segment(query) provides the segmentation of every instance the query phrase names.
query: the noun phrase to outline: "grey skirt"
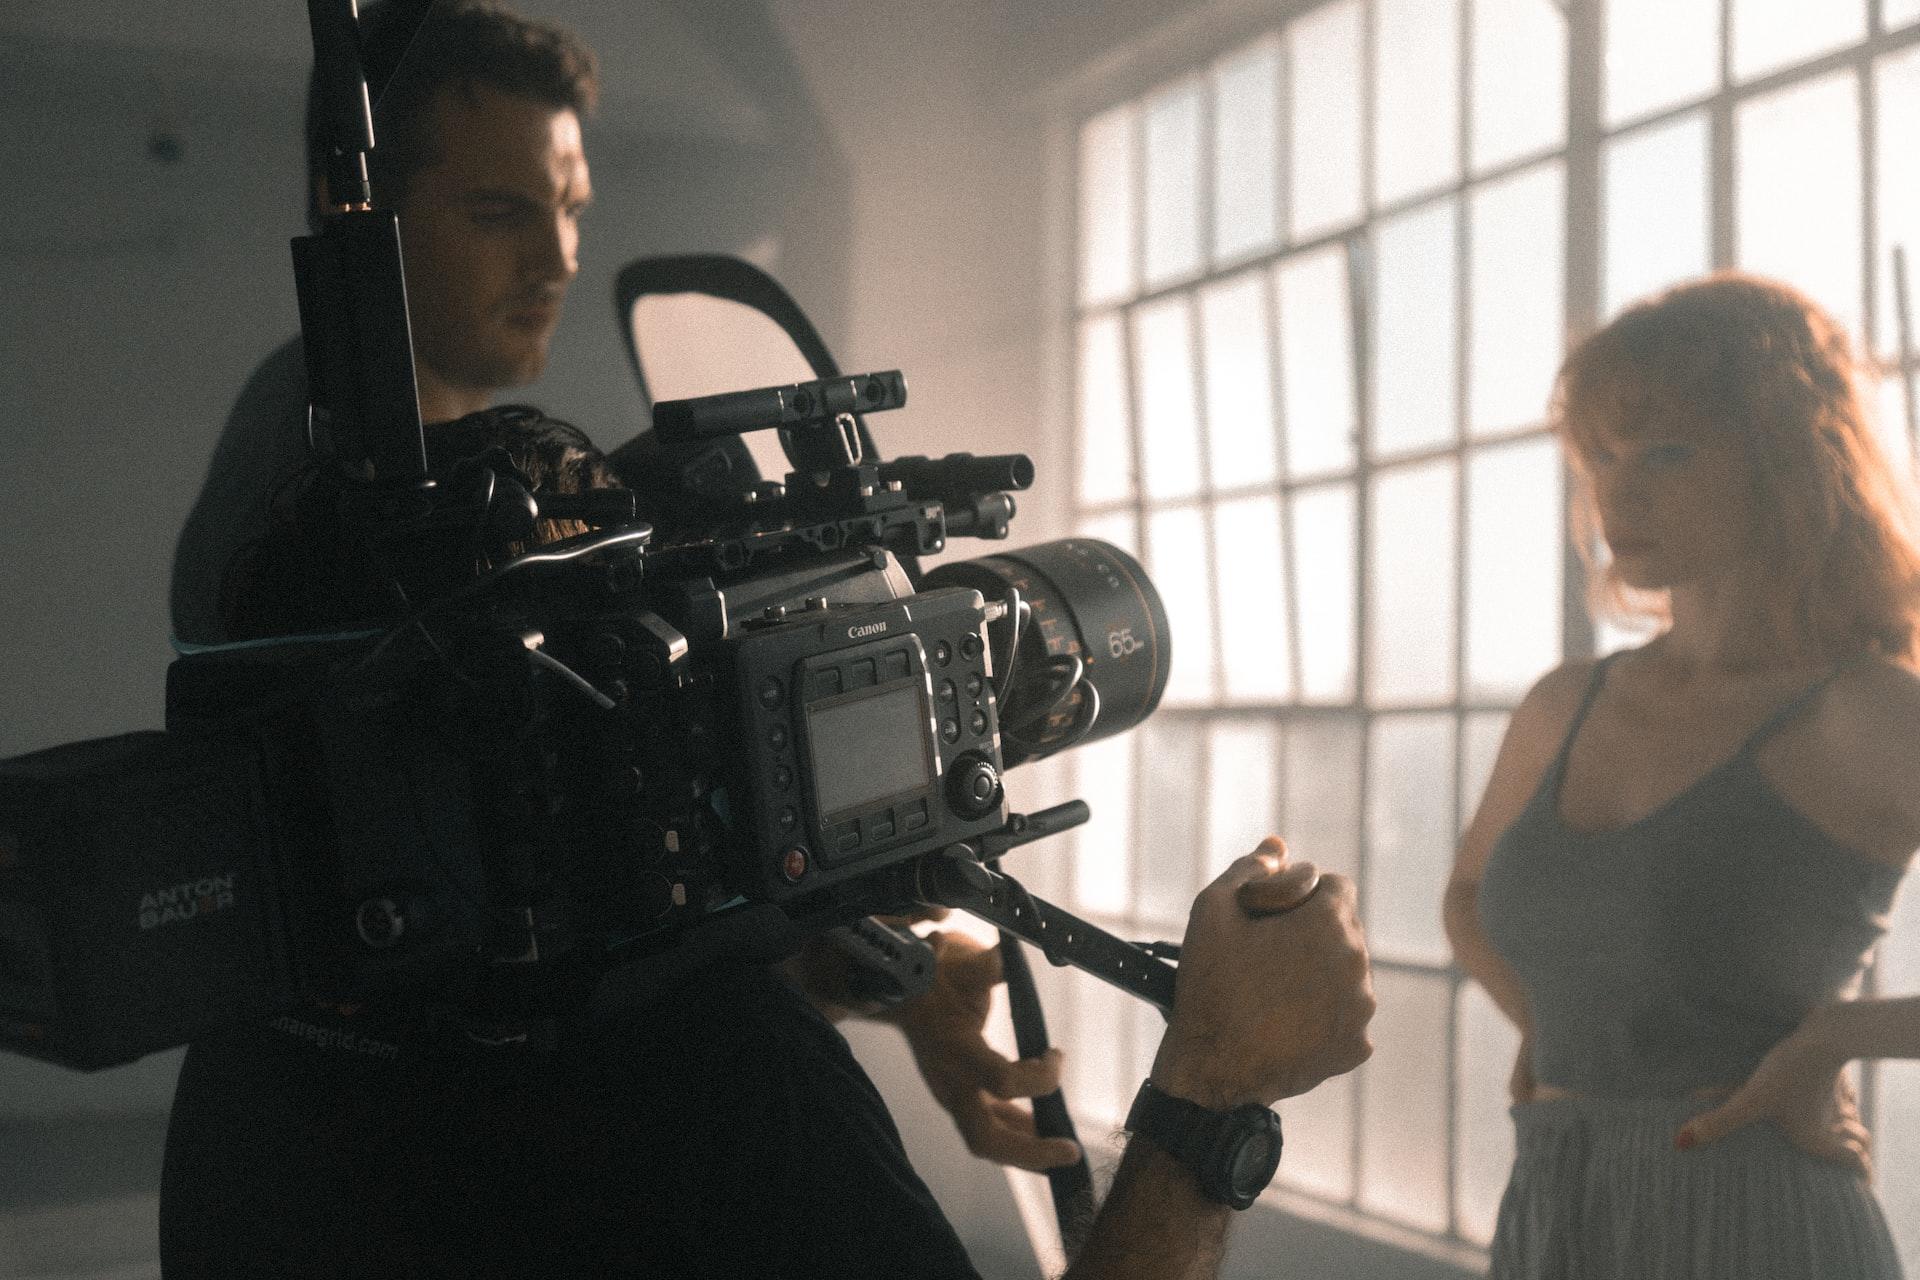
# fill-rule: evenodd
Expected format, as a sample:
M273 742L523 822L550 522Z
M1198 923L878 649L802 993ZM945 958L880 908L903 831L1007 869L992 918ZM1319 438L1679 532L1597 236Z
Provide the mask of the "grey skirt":
M1799 1152L1773 1125L1757 1124L1690 1152L1677 1152L1672 1142L1681 1124L1710 1104L1686 1098L1558 1099L1515 1106L1517 1160L1496 1221L1490 1275L1496 1280L1901 1280L1901 1268L1881 1208L1867 1184L1849 1171Z

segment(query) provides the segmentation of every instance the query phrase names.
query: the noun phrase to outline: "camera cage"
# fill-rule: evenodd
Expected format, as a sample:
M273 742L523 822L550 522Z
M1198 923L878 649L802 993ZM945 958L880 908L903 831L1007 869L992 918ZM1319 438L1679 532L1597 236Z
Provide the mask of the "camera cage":
M1130 943L1029 894L999 863L1013 849L1087 821L1084 802L1010 814L999 776L1004 767L1132 726L1155 708L1168 676L1167 616L1142 569L1119 548L1078 538L920 572L952 535L1002 539L1033 469L1025 456L881 459L865 418L906 401L898 372L844 376L806 314L772 276L739 258L698 254L639 259L618 273L614 305L623 322L646 294L700 293L749 306L778 324L816 375L810 382L656 403L629 323L627 356L656 428L608 457L631 493L537 497L504 458L448 478L431 475L417 401L396 215L372 206L364 161L375 140L352 0L308 0L336 204L293 248L311 401L308 442L326 439L341 515L394 559L386 566L416 604L372 633L281 637L181 659L169 673L169 731L75 743L0 763L0 1048L85 1070L110 1066L315 997L402 993L476 1038L527 1036L551 991L536 976L556 960L576 980L585 955L594 1014L632 1017L709 963L772 961L821 936L842 951L867 997L893 1002L923 989L933 976L926 944L870 917L907 906L954 906L1000 928L1022 1055L1045 1052L1045 1026L1017 938L1169 1012L1178 948ZM650 842L634 868L599 866L618 897L657 892L663 925L633 934L632 919L518 905L505 925L488 907L491 880L526 873L562 834L603 833L623 822ZM583 520L589 532L449 577L448 529L490 527L495 538L543 514ZM492 702L535 709L510 761L478 767L423 710L448 706L483 721ZM559 827L525 815L489 845L489 784L549 801L561 762L589 777L561 798L588 816ZM769 744L731 797L708 776L715 727L752 730ZM739 433L775 429L793 469L783 483L759 476ZM1063 1228L1081 1226L1091 1187L1084 1164L1052 1175ZM1106 661L1097 633L1129 623L1148 639L1131 669ZM743 832L779 834L745 861L687 866ZM669 779L676 799L624 796L632 759ZM882 735L823 782L822 742ZM1035 1101L1041 1133L1073 1135L1059 1095ZM421 703L418 673L437 664L457 678ZM511 997L469 1008L476 973ZM432 0L394 0L417 36ZM550 728L594 725L569 756ZM887 757L901 743L924 753L915 773ZM683 751L679 730L697 729L708 745ZM797 772L810 804L785 800ZM650 499L665 528L635 518Z

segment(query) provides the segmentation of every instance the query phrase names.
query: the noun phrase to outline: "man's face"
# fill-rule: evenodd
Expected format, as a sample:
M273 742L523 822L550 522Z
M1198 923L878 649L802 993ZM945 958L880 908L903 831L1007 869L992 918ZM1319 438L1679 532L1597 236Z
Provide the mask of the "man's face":
M441 90L432 104L433 160L410 176L398 207L415 350L423 384L434 382L468 396L529 383L541 373L567 286L578 270L579 219L591 195L578 117L571 111L478 84Z

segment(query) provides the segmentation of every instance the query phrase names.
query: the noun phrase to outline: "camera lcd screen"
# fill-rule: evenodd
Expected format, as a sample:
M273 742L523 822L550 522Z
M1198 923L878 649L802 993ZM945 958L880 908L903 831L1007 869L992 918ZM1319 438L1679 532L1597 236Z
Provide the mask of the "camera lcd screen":
M935 777L929 721L920 686L909 683L865 697L808 709L808 723L818 812L828 818L896 794L927 786Z

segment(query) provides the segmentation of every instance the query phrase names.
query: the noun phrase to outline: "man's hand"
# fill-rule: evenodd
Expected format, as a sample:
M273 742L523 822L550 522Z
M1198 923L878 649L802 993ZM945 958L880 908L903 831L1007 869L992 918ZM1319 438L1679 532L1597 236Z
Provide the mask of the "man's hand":
M877 1016L903 1028L918 1067L933 1096L952 1117L973 1155L1035 1172L1070 1164L1079 1158L1079 1147L1067 1139L1038 1137L1030 1109L1016 1100L1053 1093L1060 1084L1061 1058L1058 1048L1039 1059L1014 1061L998 1053L986 1043L983 1033L994 987L1003 980L1000 952L958 932L936 931L926 937L936 956L934 984L925 994Z
M984 1030L994 989L1003 979L999 952L959 933L936 931L925 937L935 956L934 985L919 997L891 1007L851 998L847 957L816 936L784 964L789 978L824 1016L835 1023L851 1015L896 1024L904 1031L917 1066L932 1095L953 1118L970 1152L985 1159L1037 1172L1071 1163L1079 1158L1079 1147L1067 1139L1038 1137L1030 1108L1016 1100L1050 1094L1059 1088L1062 1056L1056 1048L1041 1059L1016 1061L999 1054L985 1041ZM935 907L910 916L876 917L899 928L924 920L944 919L949 911Z
M1365 1029L1375 1007L1352 884L1341 876L1320 876L1310 863L1287 866L1284 843L1272 838L1225 870L1194 902L1182 947L1172 1017L1150 1077L1162 1089L1215 1110L1248 1103L1268 1105L1356 1067L1372 1053ZM1215 1275L1220 1264L1230 1209L1204 1197L1190 1169L1151 1142L1136 1138L1127 1147L1110 1193L1066 1279Z
M1351 882L1338 875L1319 876L1311 863L1287 864L1284 842L1270 836L1255 852L1236 861L1197 898L1190 913L1177 978L1174 1011L1152 1071L1152 1079L1165 1090L1215 1109L1251 1102L1266 1104L1307 1091L1327 1078L1352 1070L1372 1055L1366 1027L1375 1009L1366 950Z

